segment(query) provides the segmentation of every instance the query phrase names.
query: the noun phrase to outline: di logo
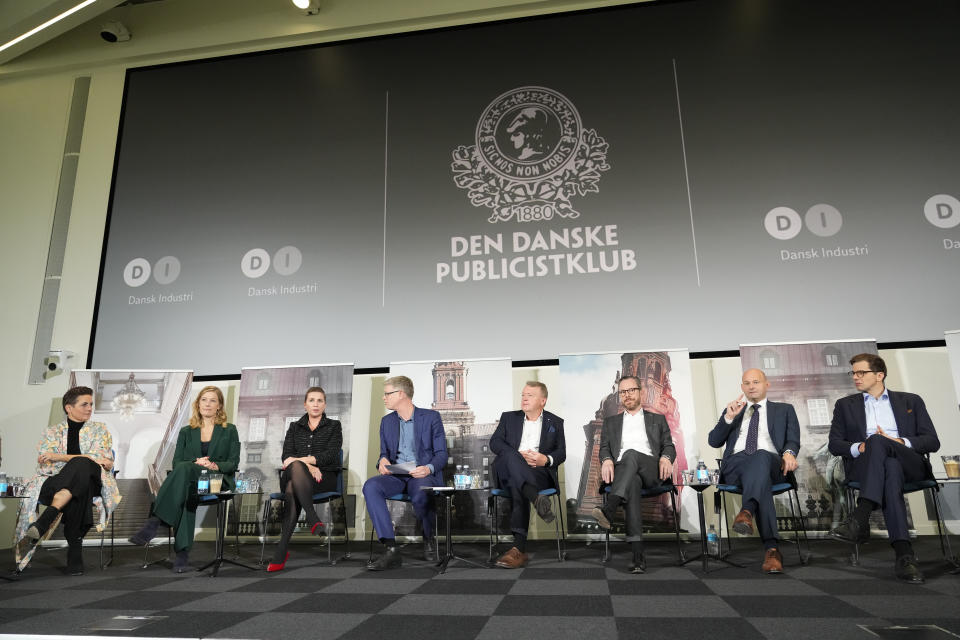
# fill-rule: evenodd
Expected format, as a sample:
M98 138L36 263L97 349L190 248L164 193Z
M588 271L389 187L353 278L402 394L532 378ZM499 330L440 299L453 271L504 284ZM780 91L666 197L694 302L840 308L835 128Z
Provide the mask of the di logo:
M960 222L960 200L952 196L945 194L938 194L929 198L924 205L924 214L929 223L939 228L946 229L956 227Z
M302 264L302 254L299 249L293 246L285 246L276 251L272 258L268 252L261 248L254 248L245 253L241 262L241 270L246 277L253 279L261 277L270 270L271 264L276 273L283 276L288 276L297 272Z
M166 256L159 259L153 266L144 258L136 258L127 263L123 272L124 282L131 287L139 287L148 282L152 276L158 284L165 285L173 283L180 276L181 267L180 262L175 256Z
M842 216L836 208L828 204L816 204L809 208L802 219L799 213L790 207L777 207L769 211L764 218L764 227L768 234L779 240L788 240L797 236L804 226L813 234L822 237L829 237L835 235L842 227Z

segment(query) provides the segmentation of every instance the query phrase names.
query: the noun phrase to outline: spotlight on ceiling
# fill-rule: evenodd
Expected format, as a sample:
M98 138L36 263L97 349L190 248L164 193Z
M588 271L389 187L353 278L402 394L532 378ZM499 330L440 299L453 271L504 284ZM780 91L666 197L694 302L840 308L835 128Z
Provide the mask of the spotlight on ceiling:
M125 25L118 21L111 21L105 23L101 26L100 33L101 38L107 42L111 43L129 41L132 35Z
M320 0L291 0L296 7L304 11L305 15L314 15L320 12Z

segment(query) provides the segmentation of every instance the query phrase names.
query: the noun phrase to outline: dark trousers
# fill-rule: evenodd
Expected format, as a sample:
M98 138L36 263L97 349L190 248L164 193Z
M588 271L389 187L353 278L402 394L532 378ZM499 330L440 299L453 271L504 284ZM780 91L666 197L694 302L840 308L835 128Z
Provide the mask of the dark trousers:
M508 450L498 454L494 461L494 470L497 475L500 488L509 490L512 502L510 519L511 531L525 536L528 531L530 512L530 502L523 496L522 491L525 484L531 485L538 491L549 488L556 488L552 473L545 467L531 467L517 450Z
M42 486L38 499L41 504L49 505L57 492L63 489L69 490L72 496L70 500L61 510L64 536L70 543L84 537L93 524L91 505L92 498L101 494L101 466L86 456L79 456L67 462L58 474L47 479Z
M414 478L408 475L376 475L365 482L362 490L366 503L367 509L379 538L394 538L395 534L386 500L388 496L404 493L410 496L415 515L421 523L424 538L434 538L434 512L432 492L422 491L421 487L443 486L442 476L439 471L422 478Z
M860 497L864 498L881 505L890 541L909 540L906 509L903 493L904 482L913 482L925 479L929 475L927 464L922 455L912 449L883 436L873 435L866 440L864 452L854 459L848 470L849 479L860 483Z
M787 481L781 470L781 458L767 450L759 450L752 454L741 452L732 455L722 462L722 482L742 486L742 499L744 507L751 501L755 501L758 512L753 514L758 527L760 538L765 542L778 540L778 534L775 509L771 485Z
M659 459L632 449L627 449L623 454L620 461L615 462L614 475L610 493L623 499L626 522L626 542L642 542L642 506L641 489L655 487L662 484L659 478Z

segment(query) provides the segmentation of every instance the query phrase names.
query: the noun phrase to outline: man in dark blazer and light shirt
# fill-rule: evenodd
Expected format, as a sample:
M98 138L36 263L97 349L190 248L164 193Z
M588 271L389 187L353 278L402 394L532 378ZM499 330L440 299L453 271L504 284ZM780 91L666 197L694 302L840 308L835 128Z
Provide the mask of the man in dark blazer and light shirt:
M591 514L602 528L609 529L617 508L623 504L625 511L627 535L625 540L631 544L632 561L628 568L629 573L644 573L646 566L643 551L641 489L659 486L673 475L673 464L677 453L664 415L644 411L641 406L642 388L639 378L625 375L618 383L619 400L624 412L605 418L601 429L601 439L598 457L601 464L601 480L612 487L605 506L594 508Z
M843 459L847 479L860 483L859 499L851 515L829 534L833 538L852 543L865 542L869 537L869 516L874 509L882 508L890 541L895 553L895 575L906 583L919 584L924 582L910 543L903 489L904 482L913 482L932 477L929 461L923 455L938 451L940 444L936 431L922 399L916 394L886 390L885 385L887 370L884 360L877 355L864 353L852 356L850 375L858 392L840 399L835 404L828 444L831 453Z
M782 556L778 548L778 533L774 503L771 486L786 481L785 475L798 467L797 456L800 446L800 430L796 412L792 404L769 401L766 397L770 384L762 370L749 368L742 376L741 396L730 402L707 438L711 447L725 446L721 468L721 482L742 486L742 508L735 519L731 529L742 535L753 535L755 519L765 548L762 569L767 574L783 573Z
M521 410L504 412L490 441L490 449L496 456L493 466L501 488L510 490L512 501L510 522L515 545L497 559L496 565L503 568L520 568L527 564L526 544L529 524L530 504L534 503L538 515L547 523L555 519L549 496L538 495L540 490L558 487L557 467L565 461L565 442L562 418L544 410L548 394L546 384L529 380L521 391Z
M443 486L442 470L447 461L448 455L441 416L437 411L415 407L413 401L413 382L407 376L395 376L385 380L383 397L385 408L392 411L382 418L380 428L380 455L377 466L378 474L364 482L363 492L368 512L378 536L385 547L384 553L375 561L367 565L368 570L378 571L399 568L403 563L396 543L394 529L386 503L386 497L404 492L409 496L416 515L422 526L424 546L424 559L432 560L435 552L434 509L430 492L422 491L420 487ZM408 473L393 473L388 466L406 462L413 467Z

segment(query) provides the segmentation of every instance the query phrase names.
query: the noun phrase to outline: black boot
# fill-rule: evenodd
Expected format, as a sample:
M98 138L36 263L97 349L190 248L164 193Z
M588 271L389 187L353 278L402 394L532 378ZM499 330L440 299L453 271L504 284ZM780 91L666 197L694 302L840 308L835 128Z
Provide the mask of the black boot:
M148 545L151 540L156 536L159 527L162 523L160 519L154 516L150 516L141 528L128 539L132 544L142 546Z
M56 518L60 513L59 509L50 505L26 531L26 537L36 541L44 536Z
M180 550L176 552L175 559L172 569L173 573L184 573L191 570L189 563L189 550Z
M83 542L83 538L68 541L67 566L67 570L70 575L75 576L83 575L84 569L82 556Z

